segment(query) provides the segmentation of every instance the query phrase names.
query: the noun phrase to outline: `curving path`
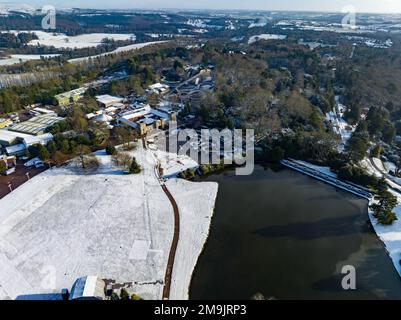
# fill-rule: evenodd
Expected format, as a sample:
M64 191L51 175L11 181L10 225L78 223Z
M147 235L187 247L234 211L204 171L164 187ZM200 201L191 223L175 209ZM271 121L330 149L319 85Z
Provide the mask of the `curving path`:
M168 189L165 184L158 175L160 165L158 162L155 166L155 174L159 182L162 189L166 195L170 202L173 208L174 216L174 231L173 238L168 258L167 266L165 274L164 282L164 286L162 296L162 300L169 300L170 294L171 282L174 264L178 244L180 229L180 219L178 206L174 198ZM147 150L147 146L146 143L145 138L142 138L142 143L145 150Z
M175 257L179 238L180 228L180 223L179 212L177 204L175 200L167 188L163 183L161 186L163 190L169 199L174 211L174 233L168 260L165 276L165 284L163 290L163 296L162 294L163 299L169 299L170 293L172 273L173 271Z

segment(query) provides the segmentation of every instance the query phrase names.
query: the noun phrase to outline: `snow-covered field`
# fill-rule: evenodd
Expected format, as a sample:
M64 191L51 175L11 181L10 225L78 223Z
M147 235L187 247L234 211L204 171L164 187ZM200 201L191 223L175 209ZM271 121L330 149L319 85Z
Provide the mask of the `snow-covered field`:
M200 166L197 162L190 157L186 155L179 155L166 152L161 150L156 149L152 151L153 153L159 162L160 162L163 169L163 177L165 178L176 177L179 173L188 169L196 169Z
M29 55L16 54L14 55L9 55L11 56L3 59L0 59L0 66L17 64L21 62L24 62L32 60L39 60L43 57L44 58L50 58L55 57L60 55L56 54L36 55L33 54Z
M213 182L194 183L179 179L171 179L165 183L174 196L178 205L180 213L180 222L181 228L173 272L170 293L170 299L188 299L188 291L192 274L199 256L208 237L210 225L214 209L215 200L217 195L218 184Z
M263 27L267 25L268 21L268 19L264 18L262 18L256 21L251 21L248 27L248 28Z
M133 44L117 48L118 49L105 53L104 53L97 55L72 59L69 60L70 63L77 63L84 62L90 59L93 59L99 57L106 56L111 54L115 54L140 49L147 46L156 44L160 44L165 42L167 41L153 41L155 42L150 42Z
M0 200L0 299L15 298L22 295L36 295L39 299L45 294L57 292L64 288L70 289L76 278L86 275L97 275L102 278L115 279L118 283L132 282L132 290L146 299L161 299L164 276L173 233L173 210L155 175L153 157L139 145L133 153L144 170L138 175L123 175L103 150L96 153L101 165L95 173L84 173L72 164L65 167L48 170L30 180ZM179 206L182 218L181 231L173 277L172 298L187 298L190 275L206 239L218 186L212 183L194 183L178 180L171 180L166 183Z
M56 48L72 48L70 49L78 48L95 47L101 44L102 40L106 38L116 40L114 41L123 40L135 40L136 36L133 34L104 33L97 33L85 34L74 36L68 36L64 34L60 33L53 33L41 31L31 31L36 34L39 39L30 41L28 44L34 46L40 45L43 46L52 46Z
M110 33L95 33L83 34L75 36L67 36L66 34L62 33L47 32L39 30L26 30L24 31L12 30L9 31L0 31L3 33L12 33L16 35L20 33L34 33L38 38L29 42L28 45L35 46L52 46L58 49L63 48L78 49L83 48L94 47L98 46L102 44L102 40L106 38L116 41L136 40L136 34Z
M286 35L274 34L258 34L260 35L255 35L250 37L248 41L248 44L251 44L261 40L284 40L288 37Z

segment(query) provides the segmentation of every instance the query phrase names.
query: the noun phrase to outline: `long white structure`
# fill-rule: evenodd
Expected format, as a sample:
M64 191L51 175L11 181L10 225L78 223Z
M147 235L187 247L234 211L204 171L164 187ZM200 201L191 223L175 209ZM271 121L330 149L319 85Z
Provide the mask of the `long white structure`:
M312 177L316 179L346 191L354 194L365 199L369 200L372 198L372 194L365 188L356 185L352 183L342 181L332 176L305 165L295 160L288 159L286 160L282 160L281 164L292 169Z

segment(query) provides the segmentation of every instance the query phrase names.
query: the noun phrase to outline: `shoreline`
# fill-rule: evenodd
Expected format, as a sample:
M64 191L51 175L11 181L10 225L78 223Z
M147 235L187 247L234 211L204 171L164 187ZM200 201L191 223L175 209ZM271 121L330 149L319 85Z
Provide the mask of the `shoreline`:
M373 215L370 206L375 201L371 200L368 203L368 207L367 212L369 219L370 223L375 234L382 243L383 243L386 253L391 260L394 267L401 281L401 258L399 255L401 251L401 250L394 251L388 248L388 244L389 240L385 238L387 237L385 235L380 229L380 227L386 227L379 224L378 224L376 219Z
M206 246L210 236L210 232L213 224L213 221L215 217L215 210L216 202L219 190L217 190L217 192L214 205L212 214L210 220L209 227L206 239L198 256L195 263L193 270L191 274L190 280L188 286L188 294L187 292L188 299L189 301L190 296L191 288L194 274L197 267L200 259L203 254L204 256L205 252Z
M215 182L191 182L180 179L168 180L166 185L175 197L180 211L180 226L181 230L180 237L177 248L176 257L171 279L170 300L188 300L192 278L200 256L205 248L210 232L215 209L218 190L218 184ZM203 196L207 196L207 201L206 205L201 203L203 199L197 198L195 202L189 203L186 199L186 195L184 191L179 195L174 195L176 187L182 189L185 185L190 186L197 191L203 193ZM191 207L198 207L198 210L191 210ZM185 225L191 225L191 228L185 228Z
M367 214L373 229L373 231L378 238L383 244L387 254L391 260L394 267L401 280L401 195L393 190L389 191L398 197L398 205L394 208L394 212L396 213L398 220L394 221L392 225L388 226L378 224L377 220L373 216L370 207L374 200L374 196L368 199L365 198L368 202ZM297 161L301 164L319 172L329 178L337 177L335 173L331 172L329 168L314 165L304 161ZM369 166L368 170L373 174L380 177L382 173L375 169L374 166ZM352 193L356 196L356 194L346 189L342 189L343 191ZM303 174L307 174L297 170L295 170ZM394 182L387 180L390 184ZM337 188L334 184L330 186ZM365 165L370 162L366 161Z

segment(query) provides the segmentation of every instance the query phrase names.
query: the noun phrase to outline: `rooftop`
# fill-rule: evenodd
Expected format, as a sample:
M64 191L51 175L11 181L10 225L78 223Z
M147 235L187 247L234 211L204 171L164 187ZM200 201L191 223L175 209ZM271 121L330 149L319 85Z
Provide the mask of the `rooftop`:
M120 103L124 100L123 98L115 96L107 95L108 94L104 95L100 95L96 96L96 99L99 103L107 105L107 104Z
M76 280L71 290L71 293L69 298L70 300L83 299L101 299L99 300L105 299L105 291L104 293L105 286L105 282L96 276L86 276L80 278Z
M5 129L0 129L0 141L6 141L10 143L19 138L29 137L30 135L22 133L10 131Z
M85 93L87 89L88 88L82 87L75 89L70 91L59 94L54 97L59 98L68 98L75 95L81 95Z
M15 125L9 128L9 130L20 132L28 134L35 135L44 131L45 129L49 127L55 123L60 121L64 119L60 117L59 117L55 114L45 114L43 115L39 115L32 118L28 120Z

